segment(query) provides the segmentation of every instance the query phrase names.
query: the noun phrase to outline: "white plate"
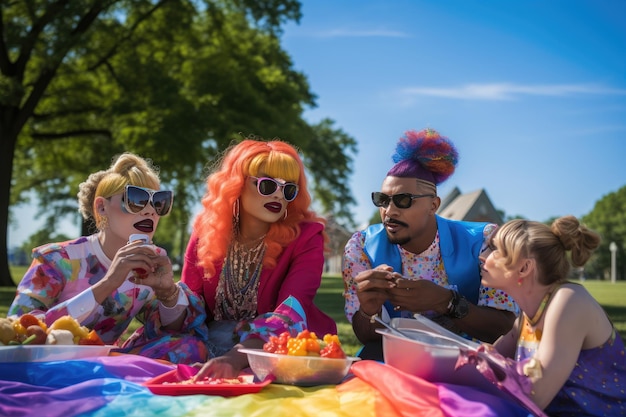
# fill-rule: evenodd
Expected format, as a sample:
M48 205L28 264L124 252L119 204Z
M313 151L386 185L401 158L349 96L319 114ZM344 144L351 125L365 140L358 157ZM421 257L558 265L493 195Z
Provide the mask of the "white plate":
M0 362L39 362L78 359L89 357L102 356L107 356L115 346L109 345L102 346L96 345L11 345L7 346L0 346Z

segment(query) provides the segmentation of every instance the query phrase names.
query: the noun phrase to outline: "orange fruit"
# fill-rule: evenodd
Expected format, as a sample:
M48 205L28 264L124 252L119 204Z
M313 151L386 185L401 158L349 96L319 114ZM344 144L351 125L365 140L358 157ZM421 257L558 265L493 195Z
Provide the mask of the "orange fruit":
M22 326L26 329L32 325L36 325L41 327L39 319L35 316L27 313L19 317L19 321Z

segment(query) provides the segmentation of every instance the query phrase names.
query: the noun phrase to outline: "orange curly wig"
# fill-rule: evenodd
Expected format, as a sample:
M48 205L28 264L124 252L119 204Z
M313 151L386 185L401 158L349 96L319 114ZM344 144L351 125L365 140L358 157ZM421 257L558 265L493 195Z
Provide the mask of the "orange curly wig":
M240 197L247 177L260 175L262 169L265 175L298 184L299 190L296 198L288 204L287 217L271 225L265 238L266 248L262 267L273 268L276 264L276 260L284 248L300 234L299 222L319 222L325 224L325 220L310 210L311 199L307 186L304 165L296 149L288 143L279 140L265 141L246 139L239 143L231 146L225 151L216 168L207 178L206 183L207 191L201 201L203 208L194 222L194 231L199 239L197 248L199 264L205 270L205 278L209 279L215 275L215 264L221 263L226 255L233 236L233 204ZM328 238L325 233L324 238L327 243Z

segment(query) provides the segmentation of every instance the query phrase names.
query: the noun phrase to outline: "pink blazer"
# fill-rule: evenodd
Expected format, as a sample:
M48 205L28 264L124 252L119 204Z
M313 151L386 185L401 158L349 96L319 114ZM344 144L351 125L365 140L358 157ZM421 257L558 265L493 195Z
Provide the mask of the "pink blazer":
M336 334L337 330L336 324L333 319L324 313L314 304L313 300L320 286L324 263L324 245L322 232L324 228L324 224L313 222L305 222L300 224L301 231L299 236L287 246L279 256L275 268L271 269L264 268L261 273L257 298L257 313L261 314L274 311L276 307L290 295L294 296L301 304L306 314L308 329L315 332L320 338L329 333ZM186 251L181 281L188 285L190 289L203 298L206 304L207 312L207 321L213 320L213 311L215 307L215 298L217 286L223 263L216 264L216 275L209 280L203 279L204 270L197 266L197 235L193 232Z

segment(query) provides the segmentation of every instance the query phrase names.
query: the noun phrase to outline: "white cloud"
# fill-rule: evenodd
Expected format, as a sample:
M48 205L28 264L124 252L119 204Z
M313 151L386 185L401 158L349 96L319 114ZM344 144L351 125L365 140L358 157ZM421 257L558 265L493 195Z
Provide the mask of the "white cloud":
M379 29L363 30L341 29L331 29L326 31L317 32L314 36L325 38L339 38L341 37L346 38L350 37L354 38L375 37L390 37L399 38L410 37L409 34L402 32L393 30Z
M565 133L571 136L581 136L602 135L611 133L616 132L626 132L626 125L616 125L607 125L587 128L585 129L578 129L571 131ZM613 138L606 138L609 140L619 140L621 143L621 139Z
M469 84L458 87L443 87L439 88L429 87L408 87L401 90L401 94L408 97L427 96L456 99L479 100L514 100L524 95L543 96L560 96L585 95L626 95L626 90L609 88L597 85L589 84L524 85L508 83L486 83L484 84Z

